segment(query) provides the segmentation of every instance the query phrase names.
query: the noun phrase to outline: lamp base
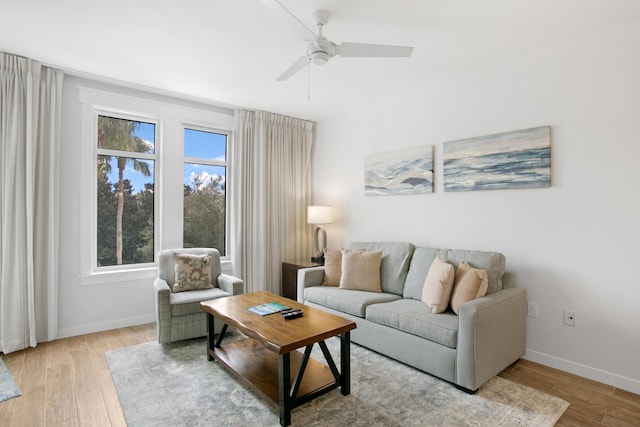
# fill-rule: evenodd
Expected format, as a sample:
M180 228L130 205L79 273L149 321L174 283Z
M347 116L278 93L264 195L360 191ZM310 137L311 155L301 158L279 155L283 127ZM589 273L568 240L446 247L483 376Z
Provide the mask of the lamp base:
M321 257L311 257L311 262L314 263L321 265L324 265L324 255L319 256Z

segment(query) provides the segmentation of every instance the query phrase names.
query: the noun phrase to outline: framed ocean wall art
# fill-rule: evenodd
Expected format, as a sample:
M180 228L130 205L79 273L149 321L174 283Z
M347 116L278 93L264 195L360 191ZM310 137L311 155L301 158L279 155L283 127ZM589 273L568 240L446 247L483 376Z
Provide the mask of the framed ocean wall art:
M373 154L365 156L364 175L365 196L374 196L433 193L433 145L422 146Z
M551 186L551 126L539 127L484 136L447 142L443 143L443 159L444 189L447 192L501 189L547 187Z

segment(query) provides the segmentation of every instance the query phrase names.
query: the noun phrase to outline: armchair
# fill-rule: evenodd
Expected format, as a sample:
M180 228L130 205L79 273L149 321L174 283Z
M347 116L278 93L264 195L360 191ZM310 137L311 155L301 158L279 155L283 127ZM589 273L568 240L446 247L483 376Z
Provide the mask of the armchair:
M207 334L206 315L199 307L199 302L244 293L244 284L242 279L229 275L221 273L220 255L217 249L209 248L180 248L160 251L158 257L158 275L154 281L154 285L157 331L158 343L165 343L204 336ZM175 281L175 266L174 257L176 253L191 255L198 255L211 254L211 278L212 288L172 292ZM221 330L222 324L216 319L213 332Z

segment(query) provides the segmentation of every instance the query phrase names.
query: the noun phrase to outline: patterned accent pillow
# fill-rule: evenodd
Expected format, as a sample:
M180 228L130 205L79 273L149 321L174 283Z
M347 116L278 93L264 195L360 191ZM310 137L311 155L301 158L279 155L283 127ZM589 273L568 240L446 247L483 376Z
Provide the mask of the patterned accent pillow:
M175 281L171 292L178 292L202 289L208 289L213 288L211 281L211 262L212 258L210 254L197 255L176 253L173 255L175 266Z

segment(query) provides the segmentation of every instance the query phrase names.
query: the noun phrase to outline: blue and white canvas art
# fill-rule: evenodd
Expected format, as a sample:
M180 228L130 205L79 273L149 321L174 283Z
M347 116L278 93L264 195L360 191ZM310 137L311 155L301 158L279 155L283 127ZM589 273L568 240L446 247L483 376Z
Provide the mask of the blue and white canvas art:
M447 142L443 143L444 177L444 190L448 192L519 188L549 187L551 183L551 130L549 126L539 127L484 136Z
M388 152L372 154L365 157L365 195L370 196L433 193L433 144L418 147L396 150Z

